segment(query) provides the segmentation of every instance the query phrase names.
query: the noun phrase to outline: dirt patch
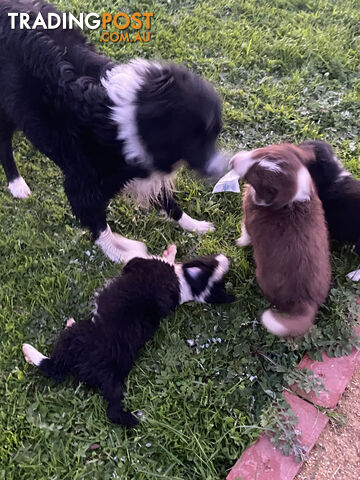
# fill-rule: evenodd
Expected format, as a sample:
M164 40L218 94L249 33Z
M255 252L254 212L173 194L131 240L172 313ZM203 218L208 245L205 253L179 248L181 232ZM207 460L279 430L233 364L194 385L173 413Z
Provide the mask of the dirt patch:
M360 480L360 364L356 370L350 383L334 411L344 417L345 425L340 425L330 421L320 436L317 443L309 455L308 459L304 464L295 478L295 480Z

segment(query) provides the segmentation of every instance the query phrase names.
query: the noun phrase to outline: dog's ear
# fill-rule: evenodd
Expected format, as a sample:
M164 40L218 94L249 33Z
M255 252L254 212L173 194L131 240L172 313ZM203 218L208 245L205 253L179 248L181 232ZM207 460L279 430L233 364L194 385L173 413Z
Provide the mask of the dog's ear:
M245 176L245 181L251 185L254 189L256 193L256 201L258 204L271 205L274 201L278 193L277 187L273 184L274 174L263 169L258 167L259 166L255 165L250 168Z

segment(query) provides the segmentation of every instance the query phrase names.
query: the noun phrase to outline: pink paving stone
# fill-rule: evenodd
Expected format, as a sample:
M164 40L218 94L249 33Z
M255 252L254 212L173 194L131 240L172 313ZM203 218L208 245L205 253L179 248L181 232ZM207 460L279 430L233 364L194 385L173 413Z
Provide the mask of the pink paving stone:
M247 449L242 455L227 477L227 480L292 480L300 468L302 463L296 463L293 457L286 457L277 449L272 444L267 436L261 435L258 441ZM328 421L328 417L322 413L309 403L292 394L285 392L284 395L286 400L298 416L298 423L297 428L302 432L300 439L302 444L306 447L307 451L311 450L324 427Z
M327 392L321 392L318 397L313 390L309 393L304 392L294 385L292 390L313 403L317 405L329 408L334 408L337 404L341 396L351 379L356 367L360 362L360 350L353 349L350 355L337 358L330 358L324 353L322 353L323 361L317 361L313 360L306 354L298 365L298 369L305 368L312 370L318 376L323 380ZM360 328L354 330L358 336L360 333Z

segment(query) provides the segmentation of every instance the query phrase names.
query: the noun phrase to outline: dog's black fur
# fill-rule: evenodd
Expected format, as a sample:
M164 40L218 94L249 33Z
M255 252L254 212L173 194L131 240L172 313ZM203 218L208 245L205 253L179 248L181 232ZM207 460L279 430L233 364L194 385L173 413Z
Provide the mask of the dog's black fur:
M326 218L331 236L340 241L355 244L355 251L360 256L360 182L349 174L340 163L330 145L323 141L305 141L299 145L301 148L314 150L314 159L307 164L310 173L317 188L319 196L322 202Z
M180 303L191 300L209 303L225 303L233 301L233 297L226 293L223 278L228 268L228 263L224 256L225 264L218 261L219 256L212 255L204 257L200 257L187 263L172 265L159 258L146 259L142 258L134 258L124 267L122 275L109 281L96 297L94 314L89 320L76 323L61 332L50 358L43 358L38 362L31 360L31 346L25 344L23 348L28 362L37 365L42 373L61 382L65 376L70 375L94 388L100 388L102 394L108 401L108 417L112 422L132 426L137 423L137 419L129 412L123 410L123 383L130 371L140 348L152 337L161 320L175 310ZM217 272L215 282L213 274Z
M177 65L150 63L141 75L133 68L134 82L140 82L135 97L136 114L133 120L139 141L151 159L146 161L140 155L127 158L124 148L127 139L119 139L119 125L112 116L114 104L102 82L116 66L108 57L98 53L79 30L11 29L8 12L28 12L32 22L40 11L45 19L49 12L58 12L55 8L41 0L0 0L0 157L9 183L20 177L14 161L11 144L14 131L20 129L36 148L56 163L64 172L64 188L74 213L82 225L90 229L95 241L106 228L106 209L109 201L132 179L149 178L152 173L168 174L178 167L178 162L183 160L192 168L210 175L218 158L215 143L221 127L221 103L213 88L205 81L185 68ZM175 221L180 219L182 211L169 192L158 195L160 204Z

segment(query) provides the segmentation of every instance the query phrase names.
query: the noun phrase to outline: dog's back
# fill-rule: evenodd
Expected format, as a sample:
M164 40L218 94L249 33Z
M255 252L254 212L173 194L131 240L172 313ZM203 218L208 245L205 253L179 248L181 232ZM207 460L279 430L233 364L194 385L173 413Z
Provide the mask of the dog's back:
M279 311L298 316L286 324L286 334L299 334L308 329L311 325L319 305L323 303L327 295L330 281L330 274L328 236L321 203L317 195L313 194L312 198L306 203L295 203L279 210L273 210L255 205L248 194L244 200L244 209L246 220L246 227L250 235L254 249L254 257L256 264L256 276L260 287L267 298ZM285 318L283 315L282 322L283 327Z

